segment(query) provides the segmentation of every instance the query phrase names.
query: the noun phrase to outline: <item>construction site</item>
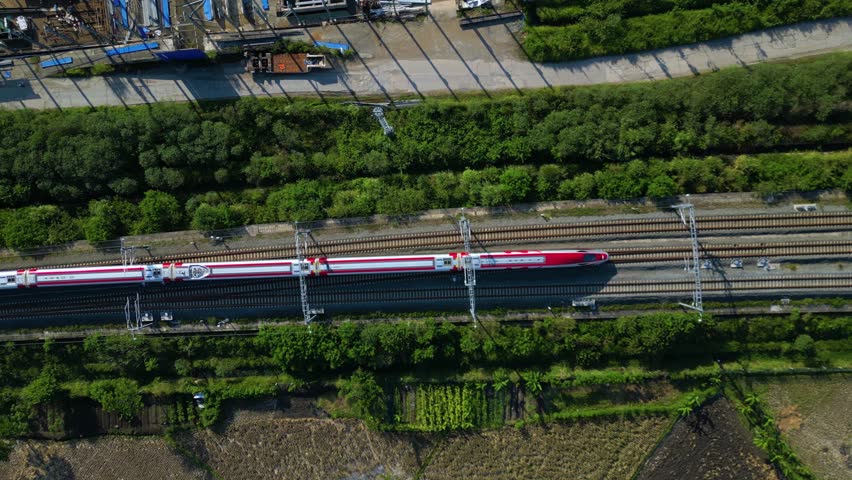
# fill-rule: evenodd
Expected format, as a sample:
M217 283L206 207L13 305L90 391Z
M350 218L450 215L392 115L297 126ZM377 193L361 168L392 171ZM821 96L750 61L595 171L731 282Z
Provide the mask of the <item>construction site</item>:
M45 1L41 0L0 0L0 56L5 56L122 44L161 38L172 39L175 48L203 48L218 40L244 42L277 35L275 30L334 23L354 22L385 17L404 18L426 13L432 0L76 0Z

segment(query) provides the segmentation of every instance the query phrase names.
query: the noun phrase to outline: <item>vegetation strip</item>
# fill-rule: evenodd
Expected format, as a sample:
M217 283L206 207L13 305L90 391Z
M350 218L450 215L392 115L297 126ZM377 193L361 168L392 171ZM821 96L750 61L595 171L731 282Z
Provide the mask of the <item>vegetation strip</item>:
M785 318L711 319L698 324L692 314L655 314L591 322L552 318L523 327L485 323L479 328L427 321L392 324L343 324L337 327L314 325L311 330L295 326L266 327L254 338L159 338L122 336L90 337L81 345L45 341L41 346L23 347L7 343L0 358L0 432L4 436L26 435L45 405L94 398L105 409L130 422L146 404L157 399L183 398L198 391L205 392L205 407L192 413L200 425L212 425L220 416L224 400L256 398L314 387L333 388L344 402L325 405L333 415L361 417L377 428L436 431L483 427L503 423L506 401L542 407L523 414L524 421L571 420L590 417L671 414L695 405L712 393L710 382L720 371L709 358L723 359L727 365L745 361L743 368L727 371L731 375L847 371L852 364L852 317L830 318L794 312ZM589 405L579 409L546 400L559 398L561 389L607 384L643 383L657 379L684 384L680 395L640 405ZM617 370L596 370L614 363L637 365ZM406 398L415 398L415 410Z
M640 51L700 42L778 26L807 21L852 15L852 5L843 0L811 0L804 2L793 2L773 0L676 0L672 1L612 0L578 1L570 0L548 0L529 4L526 8L528 25L524 43L527 52L534 61L560 61Z
M841 148L850 145L849 108L852 53L839 53L789 64L761 64L748 69L728 69L699 77L638 84L555 89L487 99L437 100L386 114L398 133L394 139L382 136L365 110L337 104L319 105L306 101L244 99L203 105L157 104L144 108L53 111L0 111L0 203L3 244L14 249L61 243L84 236L95 243L130 233L147 233L193 227L204 230L255 223L412 212L469 205L501 205L536 200L653 197L684 193L756 190L765 194L792 189L850 188L849 152L752 154L770 150Z

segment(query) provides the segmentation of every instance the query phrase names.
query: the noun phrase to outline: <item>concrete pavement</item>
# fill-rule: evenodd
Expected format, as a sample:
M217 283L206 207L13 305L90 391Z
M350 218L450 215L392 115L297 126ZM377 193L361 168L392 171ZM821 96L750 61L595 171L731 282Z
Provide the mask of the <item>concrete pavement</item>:
M528 60L521 47L521 24L517 22L462 31L453 11L444 8L433 8L433 15L421 22L332 25L306 32L312 39L349 43L360 55L337 66L333 71L284 77L254 76L243 73L241 64L231 64L195 69L184 67L164 67L128 74L82 79L54 78L32 79L23 87L16 86L16 81L0 83L0 108L30 108L35 109L138 104L166 101L188 101L245 96L296 96L366 98L423 96L437 94L454 96L462 92L490 93L531 88L651 80L693 75L733 65L740 65L812 55L831 51L852 49L852 17L805 23L746 34L726 39L641 53L554 64L536 64ZM440 7L450 2L435 2Z

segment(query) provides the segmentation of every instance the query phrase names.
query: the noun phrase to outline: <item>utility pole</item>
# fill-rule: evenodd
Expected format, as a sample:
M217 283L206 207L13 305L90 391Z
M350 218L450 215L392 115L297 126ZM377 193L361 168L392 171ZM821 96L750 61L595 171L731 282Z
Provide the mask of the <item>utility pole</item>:
M701 281L699 249L697 231L697 226L695 218L694 205L690 203L683 203L671 206L677 210L683 223L689 230L692 246L692 251L693 255L691 269L693 273L695 281L695 287L693 293L693 300L691 305L679 303L682 306L695 310L699 313L699 323L703 318L703 314L702 285Z

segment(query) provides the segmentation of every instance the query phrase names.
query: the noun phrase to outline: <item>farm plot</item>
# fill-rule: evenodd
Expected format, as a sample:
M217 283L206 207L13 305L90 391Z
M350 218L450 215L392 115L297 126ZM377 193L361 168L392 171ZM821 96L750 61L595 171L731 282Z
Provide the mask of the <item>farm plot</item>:
M852 414L849 407L849 400L852 396L852 375L839 374L828 376L802 376L782 378L762 379L752 385L772 410L778 426L787 442L800 457L804 463L818 478L829 480L852 478Z
M206 471L188 465L182 457L170 449L163 439L155 437L129 437L110 436L91 439L60 442L48 441L35 441L17 442L7 462L0 462L0 480L47 479L71 479L114 480L124 479L145 480L206 480L210 478Z
M179 441L215 471L221 478L239 480L282 478L317 479L374 477L384 475L394 478L409 478L417 471L417 458L430 443L415 435L393 435L369 430L363 422L355 420L337 420L314 418L300 419L253 415L249 417L238 417L220 433L207 430L184 435Z
M639 480L669 480L675 478L699 478L707 480L773 480L778 478L773 468L759 449L753 445L751 434L741 422L736 411L727 399L720 397L697 411L678 421L645 464L637 478Z
M485 479L504 480L524 478L547 479L629 479L643 458L648 454L664 431L669 421L666 417L646 417L634 420L614 419L529 426L522 429L510 427L467 434L452 434L437 450L422 475L423 480L464 479Z
M508 428L445 435L418 433L385 433L368 430L362 421L313 418L294 419L271 415L255 415L238 417L220 433L206 430L185 435L179 440L223 479L299 478L304 479L351 478L415 478L419 471L421 479L505 479L522 478L555 479L572 478L583 479L628 478L662 435L669 420L663 417L649 417L633 420L614 419L526 427L522 429Z

